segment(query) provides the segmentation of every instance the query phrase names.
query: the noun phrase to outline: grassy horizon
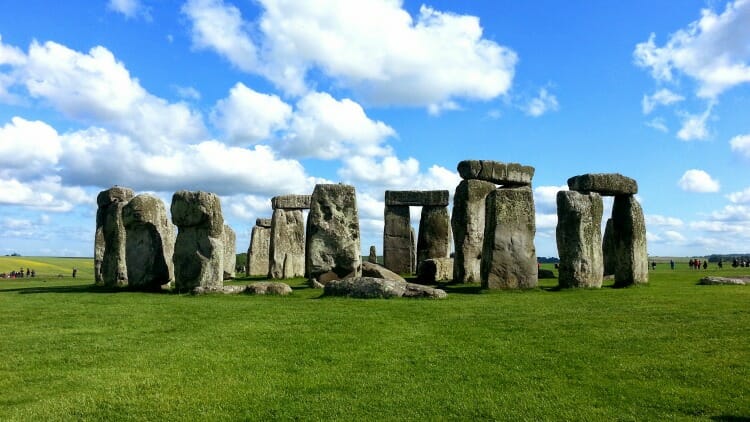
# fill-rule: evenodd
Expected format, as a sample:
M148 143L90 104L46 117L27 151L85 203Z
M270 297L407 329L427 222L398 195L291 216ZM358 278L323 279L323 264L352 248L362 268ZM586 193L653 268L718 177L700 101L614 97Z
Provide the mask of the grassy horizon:
M750 286L699 286L696 281L705 274L750 275L750 269L689 270L685 264L673 271L663 264L650 273L649 286L556 291L557 280L543 280L539 290L481 292L477 285L448 285L448 300L364 300L320 297L321 291L307 288L302 279L286 280L295 289L291 297L210 296L108 291L94 287L91 267L77 267L84 276L0 281L0 420L226 420L289 419L394 420L475 419L528 420L740 420L750 417ZM237 284L256 280L238 279Z

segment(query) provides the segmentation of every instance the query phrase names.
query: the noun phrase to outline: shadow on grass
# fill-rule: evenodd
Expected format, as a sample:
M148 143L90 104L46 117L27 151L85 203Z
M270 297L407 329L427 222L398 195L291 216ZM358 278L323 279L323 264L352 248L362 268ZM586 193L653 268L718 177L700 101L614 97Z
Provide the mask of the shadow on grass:
M713 416L710 418L712 421L723 422L750 422L750 417L745 416L725 415L720 415L718 416Z
M5 292L16 292L20 294L58 293L112 293L128 291L132 291L134 290L120 289L116 289L93 285L77 285L73 286L40 286L5 289L0 290L0 293Z

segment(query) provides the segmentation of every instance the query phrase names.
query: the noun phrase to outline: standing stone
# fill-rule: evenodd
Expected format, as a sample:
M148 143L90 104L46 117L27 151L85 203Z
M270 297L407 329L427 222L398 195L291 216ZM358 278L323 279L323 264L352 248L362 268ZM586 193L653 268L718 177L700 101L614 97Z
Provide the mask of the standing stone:
M648 283L648 263L645 221L642 208L633 195L617 195L614 200L612 215L614 239L616 255L615 278L615 286L620 287L636 284Z
M603 272L604 276L612 275L615 273L616 263L616 254L613 229L613 222L611 218L609 218L605 226L602 245L603 267L604 271Z
M302 209L280 209L273 210L271 233L271 238L269 250L269 261L268 278L275 279L283 279L305 276L305 226Z
M271 219L262 219L258 219L252 230L250 245L247 254L247 276L267 276L269 272L269 255L271 228ZM265 220L269 221L267 226L258 222L265 223Z
M127 270L126 266L124 228L121 233L118 228L122 225L121 218L121 206L116 204L125 204L134 197L133 189L115 186L109 189L100 192L97 197L97 206L95 241L95 283L99 285L118 286L121 280L127 282ZM106 272L104 263L106 254L107 263ZM109 236L104 236L106 231ZM104 225L109 226L106 230ZM107 254L108 245L110 250Z
M460 283L481 282L480 270L485 226L485 201L488 194L496 189L495 183L477 180L462 180L457 187L455 192L451 223L454 238L455 250L453 269L453 281Z
M175 245L174 258L175 286L178 291L191 291L196 287L223 287L223 270L224 246L223 241L224 221L219 198L215 194L198 191L183 191L175 192L172 199L171 212L173 223L178 226L178 233Z
M349 185L337 184L317 184L314 189L311 200L307 226L305 251L306 255L306 272L309 278L323 284L338 279L362 277L362 270L360 236L360 229L357 209L355 188Z
M393 206L385 205L384 226L383 251L384 266L397 274L412 273L413 269L414 242L411 231L409 206Z
M437 258L448 258L450 253L451 233L450 219L446 206L423 206L420 219L417 247L417 265L426 259Z
M560 259L558 283L562 287L601 287L603 271L601 229L601 220L603 212L603 202L601 196L597 193L582 193L574 191L559 191L557 195L557 210L558 220L556 232L557 246Z
M224 226L223 239L224 247L223 278L224 280L236 278L236 235L234 231L230 226L225 224Z
M162 285L172 282L174 278L173 256L174 252L175 230L167 215L166 207L162 200L150 195L143 194L137 196L128 202L123 209L123 224L126 230L126 252L128 283L130 288L145 290L159 290Z
M376 247L373 245L371 245L369 251L368 262L375 264L377 264L377 256Z
M417 279L422 283L433 283L441 281L451 280L453 273L454 258L431 258L421 262L418 269L418 275Z
M537 261L534 243L535 229L535 210L532 190L530 186L513 188L499 188L490 193L487 198L486 209L486 221L481 268L482 287L486 289L511 288L532 288L537 286Z

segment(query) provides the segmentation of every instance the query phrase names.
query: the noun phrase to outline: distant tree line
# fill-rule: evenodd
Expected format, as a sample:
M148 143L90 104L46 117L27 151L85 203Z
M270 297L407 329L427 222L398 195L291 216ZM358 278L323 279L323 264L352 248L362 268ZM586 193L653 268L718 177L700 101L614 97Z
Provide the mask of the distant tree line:
M717 262L721 259L722 262L732 261L734 259L748 261L750 261L750 254L713 254L708 256L708 262Z
M558 263L560 262L559 258L555 257L537 257L537 261L540 263Z

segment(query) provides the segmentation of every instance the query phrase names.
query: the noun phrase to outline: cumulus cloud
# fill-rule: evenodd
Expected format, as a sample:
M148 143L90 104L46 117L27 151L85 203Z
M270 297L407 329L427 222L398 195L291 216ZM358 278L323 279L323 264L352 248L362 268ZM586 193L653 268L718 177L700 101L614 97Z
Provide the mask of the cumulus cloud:
M62 150L62 146L56 130L42 121L29 121L19 117L13 117L10 122L0 128L0 175L12 174L17 176L34 175L43 170L47 171L57 163Z
M645 125L654 129L658 131L666 133L670 131L669 130L663 118L659 118L657 117L645 123Z
M538 186L533 189L534 201L537 212L547 213L549 214L553 213L556 214L557 206L557 193L560 191L568 190L568 185L561 185L559 186Z
M149 9L143 6L139 0L109 0L107 7L111 10L123 14L126 18L131 19L138 17L141 17L147 20L151 20Z
M642 109L644 114L650 114L657 106L664 105L668 105L679 102L684 100L684 97L673 92L668 89L664 88L651 95L644 95L642 102Z
M675 73L684 74L698 82L698 96L705 98L715 98L724 91L740 84L750 82L750 51L745 40L750 39L750 0L737 0L728 4L721 15L710 9L703 9L699 20L690 23L687 27L672 34L664 46L660 47L656 45L656 36L652 33L648 41L637 44L634 53L635 61L639 66L650 69L652 76L659 81L672 81Z
M556 97L548 92L546 88L541 88L537 97L530 100L523 108L524 112L528 115L534 117L538 117L550 111L557 111L559 107L558 102Z
M274 132L286 127L292 113L292 107L281 100L278 96L260 93L238 82L231 90L228 97L217 102L211 117L215 125L225 133L229 141L235 144L252 144L269 138Z
M681 140L685 141L702 140L706 140L711 135L707 127L707 121L711 115L712 105L710 105L704 113L696 115L687 113L683 115L682 126L677 133L677 137Z
M730 146L732 151L737 153L742 157L750 159L750 133L745 135L740 135L733 137L730 141Z
M673 230L668 230L663 233L664 238L668 241L675 243L680 243L685 242L686 239L685 236L678 232Z
M713 192L718 192L720 188L719 182L711 177L707 172L697 169L692 169L685 172L678 182L679 187L688 192L708 193Z
M454 108L456 99L488 100L507 93L511 86L517 60L516 52L484 37L478 17L444 12L423 5L415 19L404 9L399 1L366 0L362 1L332 0L310 3L288 0L259 2L264 10L257 24L258 31L255 42L247 28L250 24L243 21L239 9L220 0L190 0L182 10L192 22L193 42L197 48L211 48L242 70L263 75L289 94L302 95L310 89L307 76L310 71L320 71L334 80L337 84L351 88L368 101L376 103L427 106L434 112Z
M79 187L63 187L60 176L50 176L27 182L22 182L13 178L0 178L0 204L21 206L55 212L68 212L75 206L81 204L94 203L94 199Z
M452 195L461 178L456 172L437 165L431 166L426 173L420 173L420 163L412 157L402 160L394 156L388 156L381 159L359 156L354 156L343 160L344 164L338 173L341 178L348 183L365 185L378 188L383 191L387 189L397 190L402 189L435 190L448 189Z
M648 226L654 226L677 227L681 227L685 224L681 219L673 217L664 216L656 214L647 214L645 217Z
M739 204L750 203L750 186L742 191L730 193L727 197L730 201L735 204Z

